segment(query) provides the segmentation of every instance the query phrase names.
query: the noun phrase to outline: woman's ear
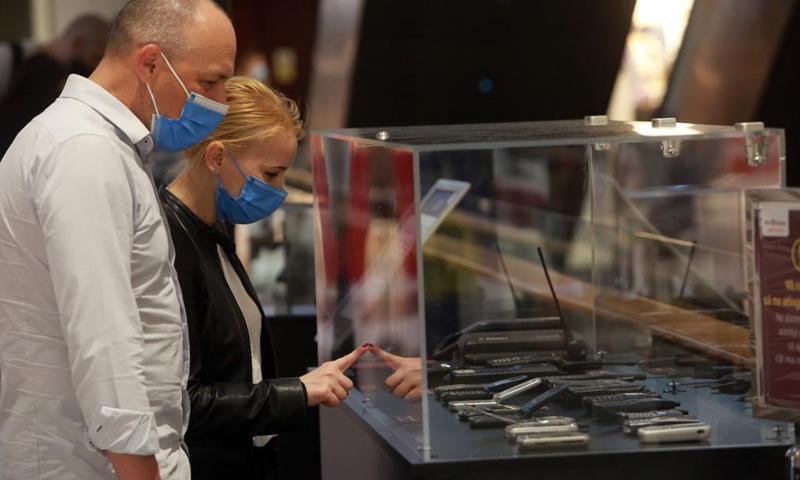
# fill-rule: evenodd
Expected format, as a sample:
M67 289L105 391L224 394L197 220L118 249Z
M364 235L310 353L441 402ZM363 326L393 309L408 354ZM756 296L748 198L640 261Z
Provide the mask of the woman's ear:
M205 152L205 163L209 170L215 175L219 174L226 155L226 151L223 143L219 141L214 141L207 146Z

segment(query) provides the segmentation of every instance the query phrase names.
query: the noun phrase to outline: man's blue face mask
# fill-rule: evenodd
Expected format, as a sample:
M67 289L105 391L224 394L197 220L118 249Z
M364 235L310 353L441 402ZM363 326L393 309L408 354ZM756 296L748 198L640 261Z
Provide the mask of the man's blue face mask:
M221 122L228 110L228 106L207 98L194 92L190 94L164 54L161 53L167 66L182 88L187 96L187 100L178 119L171 119L160 114L153 93L148 83L146 85L156 112L153 116L151 130L156 147L165 151L176 152L184 150L200 142L213 132Z
M217 213L219 218L237 224L250 224L267 217L277 210L288 195L287 191L273 186L254 176L247 176L234 156L228 152L237 168L247 181L246 182L239 197L235 198L229 194L222 184L221 179L217 177L218 185L216 200Z

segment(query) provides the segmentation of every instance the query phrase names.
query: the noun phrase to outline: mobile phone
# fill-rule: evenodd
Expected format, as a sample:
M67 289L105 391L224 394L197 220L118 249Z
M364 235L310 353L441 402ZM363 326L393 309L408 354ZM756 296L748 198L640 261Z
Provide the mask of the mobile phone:
M440 401L442 395L449 392L464 391L470 391L481 390L487 392L497 392L524 381L530 378L525 375L519 375L512 377L502 379L491 383L483 384L456 384L439 386L434 389L435 398Z
M533 413L559 398L564 394L569 385L567 383L558 385L539 395L520 408L520 415L524 417L529 417L533 415Z
M508 367L518 365L523 365L529 363L533 363L545 361L552 361L559 357L553 353L541 352L537 353L524 355L518 355L489 359L485 362L488 366L495 367Z
M695 441L701 441L710 438L711 432L711 426L705 423L699 423L672 425L654 426L645 427L638 430L638 435L642 443L650 444L653 443L669 443Z
M535 364L519 365L507 368L497 368L487 367L467 368L450 371L449 377L450 383L461 383L465 384L472 383L488 383L523 375L530 377L536 377L550 375L556 375L562 373L555 365L548 363L533 363Z
M595 404L592 410L592 414L599 419L618 419L618 412L640 412L673 409L681 404L671 400L656 398L633 398L625 400L604 402Z
M610 383L604 382L600 384L584 385L571 385L567 391L574 398L581 402L587 397L616 394L620 393L641 392L648 390L645 385L635 384L620 381L617 383Z
M559 433L573 432L578 431L578 426L574 419L567 417L548 417L554 419L549 421L532 421L519 423L506 426L504 431L508 441L514 442L518 436L530 434Z
M672 417L679 417L688 415L688 411L679 409L671 409L669 410L659 410L643 412L617 412L618 419L621 421L637 419L655 418Z
M589 435L581 432L566 432L566 433L523 435L518 437L516 441L518 446L522 449L538 449L568 447L579 447L586 446L589 441Z
M506 400L512 397L533 389L543 384L542 378L534 378L497 393L492 397L497 403L501 403Z
M448 404L452 401L467 400L483 400L492 399L493 394L480 389L478 390L463 390L446 392L441 395L440 399L443 404Z
M487 416L484 411L492 413L496 415L518 417L519 407L512 405L508 405L498 404L500 405L484 407L480 410L472 408L467 408L458 410L457 415L459 420L466 421L473 417Z
M589 413L592 413L592 409L597 405L607 402L625 400L636 398L661 398L660 394L649 391L647 392L637 392L623 393L608 395L603 395L591 397L587 397L582 400Z
M484 429L503 428L516 422L520 421L520 417L516 416L500 416L501 418L485 415L472 417L467 420L471 429Z
M626 420L623 424L623 432L628 435L636 435L640 429L652 426L671 425L692 424L701 423L695 416L682 416L680 417L659 417L644 419Z
M499 404L494 400L489 399L487 400L475 400L453 401L448 403L449 411L456 412L460 410L475 406L482 407L491 406L495 406Z

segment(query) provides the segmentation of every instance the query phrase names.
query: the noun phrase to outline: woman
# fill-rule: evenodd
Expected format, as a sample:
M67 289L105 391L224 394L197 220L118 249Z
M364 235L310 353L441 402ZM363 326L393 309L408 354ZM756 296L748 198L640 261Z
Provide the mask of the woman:
M229 111L217 130L206 140L186 151L187 165L174 182L160 192L176 251L175 267L178 273L188 320L191 355L189 386L191 417L186 437L194 479L247 479L274 478L276 472L269 435L300 428L304 425L307 407L318 405L335 406L354 385L342 372L368 350L362 347L299 378L278 378L271 338L254 290L235 252L234 243L226 234L221 222L250 223L266 217L279 207L286 195L283 189L284 176L295 155L302 128L296 104L255 80L235 77L227 82L226 88Z

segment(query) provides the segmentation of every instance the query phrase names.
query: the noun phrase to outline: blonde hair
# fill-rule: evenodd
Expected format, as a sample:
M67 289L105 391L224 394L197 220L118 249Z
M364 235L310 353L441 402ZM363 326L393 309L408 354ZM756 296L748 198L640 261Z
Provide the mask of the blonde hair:
M186 150L185 154L188 161L187 169L203 161L207 147L214 141L224 142L225 148L237 155L246 150L252 142L287 132L300 139L304 133L299 110L295 102L260 82L246 77L234 77L226 82L226 97L229 110L222 122L212 134L201 142Z

